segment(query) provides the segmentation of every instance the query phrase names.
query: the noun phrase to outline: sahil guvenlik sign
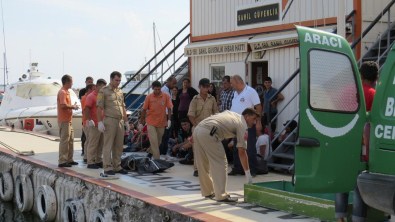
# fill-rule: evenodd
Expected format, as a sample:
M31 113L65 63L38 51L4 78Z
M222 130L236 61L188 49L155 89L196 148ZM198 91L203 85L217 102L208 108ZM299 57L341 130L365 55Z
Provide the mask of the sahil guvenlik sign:
M274 21L278 21L279 19L280 12L278 3L268 5L250 8L239 10L237 12L237 26L249 25L258 23Z

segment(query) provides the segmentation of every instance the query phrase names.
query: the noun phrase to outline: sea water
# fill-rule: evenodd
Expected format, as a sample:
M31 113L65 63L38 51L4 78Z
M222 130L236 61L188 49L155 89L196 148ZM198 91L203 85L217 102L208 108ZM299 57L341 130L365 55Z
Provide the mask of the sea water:
M21 213L18 209L15 202L4 202L0 201L0 222L40 222L40 220L33 212Z

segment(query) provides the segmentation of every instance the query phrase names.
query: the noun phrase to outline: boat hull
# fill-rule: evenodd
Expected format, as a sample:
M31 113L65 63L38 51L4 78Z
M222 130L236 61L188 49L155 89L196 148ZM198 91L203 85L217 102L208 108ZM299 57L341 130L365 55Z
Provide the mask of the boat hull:
M1 125L10 127L14 126L15 129L17 129L36 132L37 133L50 135L55 136L59 136L59 126L57 120L57 116L37 116L33 117L29 117L11 118L4 119L0 121ZM72 122L74 133L74 138L80 138L82 134L82 116L73 116Z

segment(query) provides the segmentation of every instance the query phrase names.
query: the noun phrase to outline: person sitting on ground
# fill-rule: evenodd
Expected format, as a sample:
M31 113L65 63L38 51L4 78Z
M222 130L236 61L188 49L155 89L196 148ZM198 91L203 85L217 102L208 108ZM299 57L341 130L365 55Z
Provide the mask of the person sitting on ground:
M270 140L269 139L268 130L265 126L259 133L258 131L258 136L256 144L257 154L257 174L267 174L268 172L267 162L269 155L271 152Z
M288 120L282 125L286 126L284 131L283 132L273 143L273 150L278 148L277 147L284 141L289 142L295 142L296 140L296 134L292 133L297 126L297 122L294 120Z
M138 130L136 129L134 124L132 123L134 122L129 121L129 126L130 130L127 133L127 138L125 138L125 140L124 144L128 145L132 140L134 136L138 133Z
M179 130L178 137L176 140L172 139L169 140L169 147L167 155L168 159L172 159L172 157L183 158L187 155L186 154L192 150L192 145L188 139L188 138L192 136L192 129L191 124L187 118L183 118L181 121L181 129Z
M139 128L129 142L127 148L122 152L132 152L145 151L150 145L147 130L148 129L147 125L145 125L140 128Z

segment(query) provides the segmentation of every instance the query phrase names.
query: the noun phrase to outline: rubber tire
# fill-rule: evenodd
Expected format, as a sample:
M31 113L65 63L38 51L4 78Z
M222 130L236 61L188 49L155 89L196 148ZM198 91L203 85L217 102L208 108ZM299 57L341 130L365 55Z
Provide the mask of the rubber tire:
M90 215L90 220L88 221L101 222L113 222L113 215L112 211L109 210L97 209L93 211L92 211Z
M3 201L11 201L13 198L14 192L13 181L12 176L10 172L4 172L0 173L0 199Z
M55 220L56 215L57 211L57 202L56 195L54 191L51 186L45 185L41 185L38 189L36 197L36 203L38 215L42 222L43 221L51 221Z
M71 221L76 222L85 221L85 216L83 204L80 200L69 199L65 201L65 202L62 213L62 217L63 221Z
M26 212L31 211L34 202L33 198L33 188L31 180L29 176L23 174L16 176L15 189L15 198L17 206L20 212Z

